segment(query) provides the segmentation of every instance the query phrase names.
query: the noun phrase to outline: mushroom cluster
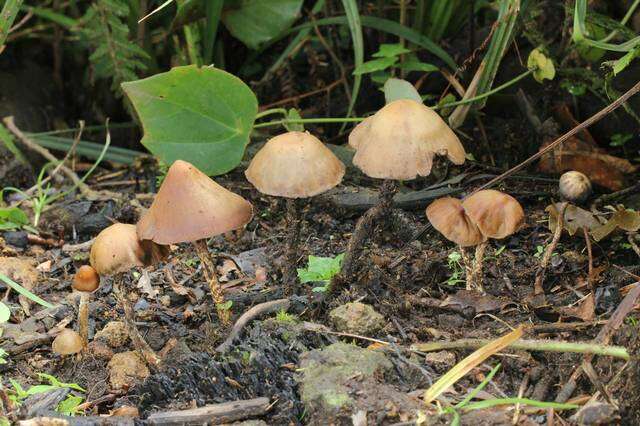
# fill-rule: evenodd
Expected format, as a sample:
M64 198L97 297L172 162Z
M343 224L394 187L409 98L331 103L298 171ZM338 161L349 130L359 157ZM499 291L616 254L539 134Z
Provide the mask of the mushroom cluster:
M427 207L426 215L433 227L449 240L459 245L466 271L466 284L467 290L476 289L483 292L483 282L482 268L484 255L487 245L488 239L502 239L515 233L520 227L524 220L524 212L519 202L509 195L496 190L483 190L475 193L463 200L447 197L436 200ZM466 248L476 246L474 263L472 268Z

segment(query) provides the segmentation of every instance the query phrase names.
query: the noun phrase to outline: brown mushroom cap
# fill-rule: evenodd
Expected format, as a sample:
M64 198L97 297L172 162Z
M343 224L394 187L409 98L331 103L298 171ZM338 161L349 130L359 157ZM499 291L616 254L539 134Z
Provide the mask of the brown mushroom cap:
M245 172L247 178L261 193L274 196L292 198L303 198L310 197L323 193L339 184L345 174L345 166L319 139L307 132L291 131L270 139L256 154Z
M562 175L559 180L559 192L563 199L575 203L580 204L587 200L592 191L592 184L588 177L583 173L576 171L569 171Z
M90 263L97 273L101 275L108 275L123 272L137 266L147 266L160 260L168 254L168 247L160 246L152 242L142 242L138 240L136 229L136 225L117 223L106 228L99 233L94 242L91 248L90 257Z
M524 212L521 206L516 199L509 195L496 190L483 190L472 195L462 202L462 206L466 213L477 226L484 236L496 239L502 239L516 232L522 224L524 220Z
M76 272L73 281L72 285L73 289L83 292L93 292L99 287L100 279L99 275L93 267L89 265L82 265Z
M429 205L426 210L426 215L433 227L437 230L449 240L456 243L462 247L474 246L481 243L486 240L478 228L467 215L460 200L452 197L444 197L436 200Z
M68 355L75 354L79 352L83 349L83 340L80 335L76 332L70 329L65 328L59 333L53 341L52 346L53 352L59 355Z
M465 151L457 136L437 113L423 104L407 99L401 99L390 103L355 127L349 136L349 145L357 149L352 162L367 175L374 178L405 180L414 179L418 176L426 176L430 174L434 155L445 155L455 164L462 164L465 160Z
M191 164L180 159L173 163L150 208L137 224L138 237L142 240L150 240L159 244L176 244L182 242L191 242L217 235L243 227L252 219L252 205L243 198L219 185Z

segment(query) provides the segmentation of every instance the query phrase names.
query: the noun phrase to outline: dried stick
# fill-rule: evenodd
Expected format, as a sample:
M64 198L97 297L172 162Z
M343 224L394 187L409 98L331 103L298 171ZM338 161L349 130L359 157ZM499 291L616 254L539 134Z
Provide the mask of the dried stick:
M230 348L234 341L239 335L246 325L254 319L280 310L287 310L290 304L290 299L278 299L275 300L259 304L246 311L235 323L227 339L216 348L216 352L224 352Z
M588 255L588 275L587 282L592 293L595 298L595 284L593 274L593 259L592 246L589 234L586 227L582 228L586 244L587 251Z
M3 121L6 126L26 147L39 154L47 160L51 162L58 163L59 160L54 156L45 148L31 141L15 124L13 116L8 116L3 119ZM60 163L61 164L60 169L73 183L81 192L84 196L92 193L88 186L81 181L77 174L66 166Z
M562 233L564 220L564 216L568 203L566 202L561 202L556 225L552 241L547 247L545 251L539 268L536 273L534 287L534 294L537 295L544 294L543 284L548 264L556 248Z

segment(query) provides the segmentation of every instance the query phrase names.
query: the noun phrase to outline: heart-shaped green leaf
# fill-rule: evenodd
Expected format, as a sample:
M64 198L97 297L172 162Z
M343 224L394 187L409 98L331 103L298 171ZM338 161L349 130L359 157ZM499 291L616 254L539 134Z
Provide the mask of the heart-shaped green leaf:
M225 2L225 9L222 15L222 21L232 35L241 41L251 49L257 49L260 45L273 39L289 28L298 17L304 0L234 0Z
M142 80L122 83L123 89L135 108L144 129L144 136L141 142L152 153L169 165L178 159L188 161L208 175L216 175L228 172L237 166L242 159L257 112L258 106L256 96L246 84L231 74L214 67L182 66Z

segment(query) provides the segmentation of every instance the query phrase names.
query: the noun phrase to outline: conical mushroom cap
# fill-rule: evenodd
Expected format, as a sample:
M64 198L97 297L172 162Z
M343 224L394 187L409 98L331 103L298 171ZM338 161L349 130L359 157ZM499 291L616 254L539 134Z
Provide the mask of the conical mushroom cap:
M65 328L55 338L52 343L52 348L53 352L59 355L69 355L74 354L80 352L83 348L83 340L80 335L76 332L70 329Z
M138 239L152 241L159 244L176 244L182 242L191 242L217 235L243 227L252 219L252 205L243 198L219 185L191 164L177 159L170 168L150 208L137 224Z
M456 243L462 247L474 246L481 243L486 240L478 228L466 214L461 201L455 198L449 197L445 197L436 200L429 205L426 210L427 217L433 227L449 240Z
M310 197L323 193L339 184L345 174L345 166L319 139L307 132L292 131L272 138L256 154L245 172L247 178L261 193L279 197L296 198L303 198Z
M374 178L405 180L415 179L418 175L425 176L430 174L434 155L445 155L455 164L462 164L465 160L465 151L458 138L437 113L426 106L413 100L401 99L390 103L355 127L349 137L349 145L357 149L352 162L367 175Z
M160 260L168 254L168 247L160 246L152 242L142 242L138 240L136 229L136 225L117 223L106 228L99 233L94 242L91 248L90 257L90 263L97 273L101 275L108 275L123 272L137 266L147 266Z
M524 212L521 206L516 199L509 195L496 190L483 190L472 195L463 201L462 205L466 213L486 237L497 239L502 239L516 232L522 224L524 220Z

